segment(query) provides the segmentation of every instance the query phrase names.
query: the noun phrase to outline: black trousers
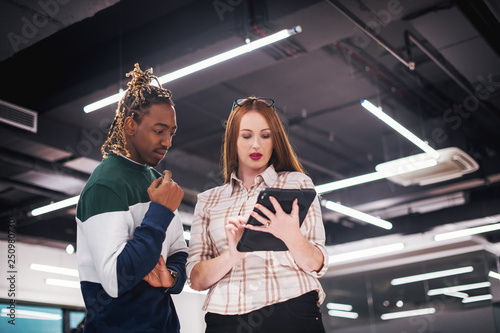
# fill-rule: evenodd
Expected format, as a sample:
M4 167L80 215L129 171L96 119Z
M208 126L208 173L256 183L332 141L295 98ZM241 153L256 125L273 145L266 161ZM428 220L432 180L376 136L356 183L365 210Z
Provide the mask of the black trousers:
M278 333L282 332L291 333L325 333L325 329L322 322L322 317L318 306L317 305L318 295L316 291L312 291L301 296L279 303L274 304L243 315L224 315L209 313L205 314L206 329L205 333Z

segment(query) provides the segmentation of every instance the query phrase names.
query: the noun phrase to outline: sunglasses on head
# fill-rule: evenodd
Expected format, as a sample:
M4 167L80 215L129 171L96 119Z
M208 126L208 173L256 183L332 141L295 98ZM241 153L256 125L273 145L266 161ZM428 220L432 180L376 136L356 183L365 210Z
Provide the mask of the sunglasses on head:
M245 103L249 104L253 104L256 101L260 101L265 103L268 107L272 107L275 111L275 103L273 99L264 97L251 97L249 98L242 98L234 100L231 111L233 111L235 107L236 106L241 107L246 104Z

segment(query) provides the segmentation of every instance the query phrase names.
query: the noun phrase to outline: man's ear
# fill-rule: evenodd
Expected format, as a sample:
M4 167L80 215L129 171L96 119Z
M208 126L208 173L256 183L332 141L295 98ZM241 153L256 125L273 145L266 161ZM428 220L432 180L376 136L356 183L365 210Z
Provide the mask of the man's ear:
M134 135L137 127L137 124L133 117L129 116L130 117L125 118L124 123L124 130L126 135L132 136Z

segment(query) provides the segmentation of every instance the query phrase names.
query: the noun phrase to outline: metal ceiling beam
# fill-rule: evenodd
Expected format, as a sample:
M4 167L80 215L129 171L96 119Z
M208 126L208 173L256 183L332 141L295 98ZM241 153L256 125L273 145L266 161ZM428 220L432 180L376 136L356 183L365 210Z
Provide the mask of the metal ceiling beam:
M47 172L53 174L65 175L64 176L86 181L88 180L89 174L78 171L67 167L57 162L50 162L29 156L16 152L2 148L0 148L0 161L4 162L8 164L12 164L20 167L29 169L30 170Z

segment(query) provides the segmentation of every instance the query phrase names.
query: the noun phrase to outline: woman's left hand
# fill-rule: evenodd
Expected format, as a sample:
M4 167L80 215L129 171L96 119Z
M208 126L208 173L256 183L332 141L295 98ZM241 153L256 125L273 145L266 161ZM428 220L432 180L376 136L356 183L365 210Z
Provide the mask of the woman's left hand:
M246 228L253 230L265 232L273 234L276 237L287 243L292 240L300 234L298 199L293 200L292 209L290 214L284 212L280 204L272 195L269 199L273 206L276 213L274 214L268 209L260 204L256 204L255 207L263 213L267 218L263 217L254 211L250 213L256 220L263 224L262 226L255 226L247 224Z

